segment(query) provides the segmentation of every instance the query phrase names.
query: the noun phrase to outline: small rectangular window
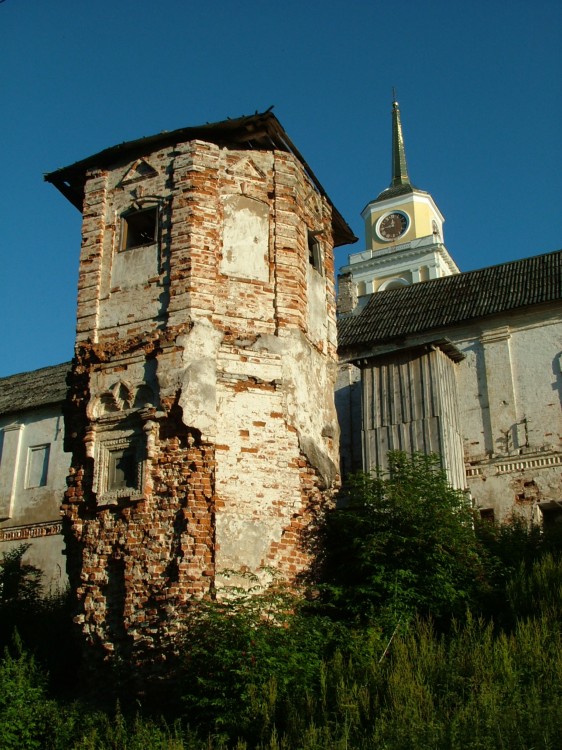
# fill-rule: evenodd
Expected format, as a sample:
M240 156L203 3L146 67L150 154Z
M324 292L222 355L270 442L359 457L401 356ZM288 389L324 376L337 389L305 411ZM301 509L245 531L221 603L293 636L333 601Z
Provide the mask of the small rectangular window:
M554 503L549 506L545 506L541 507L543 522L543 527L545 531L552 532L562 532L562 506Z
M484 509L480 509L480 516L482 520L492 524L495 522L495 513L493 508L488 508Z
M33 488L46 486L47 482L50 447L49 443L44 445L30 446L28 450L25 488Z
M312 267L320 273L322 274L323 270L321 247L320 243L316 237L316 233L309 230L307 230L308 254L309 262Z
M144 454L145 450L143 440L138 433L131 434L130 430L117 431L112 430L107 432L102 432L97 443L94 467L93 487L99 504L113 505L118 503L120 499L139 499L143 494L145 459Z
M122 217L122 232L121 249L124 250L155 243L157 238L158 213L157 206L128 213Z
M109 454L108 471L108 491L118 490L128 488L136 489L138 482L138 465L135 447L131 446L123 449L110 450Z

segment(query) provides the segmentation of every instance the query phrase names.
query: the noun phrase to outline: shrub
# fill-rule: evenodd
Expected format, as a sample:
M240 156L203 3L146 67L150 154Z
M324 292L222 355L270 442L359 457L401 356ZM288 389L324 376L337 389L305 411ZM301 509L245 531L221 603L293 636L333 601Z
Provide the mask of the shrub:
M11 649L6 648L3 659L0 663L0 730L1 746L7 750L11 748L19 750L45 747L50 717L54 711L55 704L46 698L46 680L41 670L37 667L33 658L23 650L21 642L16 633Z
M391 453L389 476L356 475L344 490L342 505L327 514L317 544L320 556L319 588L323 607L334 616L348 621L381 623L392 630L399 620L407 621L415 612L441 621L462 614L475 595L483 575L478 545L473 531L472 514L463 494L450 486L436 456L418 454Z
M264 592L237 591L218 601L194 603L186 620L186 636L182 647L183 675L180 690L183 697L185 719L206 731L225 736L235 736L239 733L256 741L270 732L275 724L284 723L287 704L296 701L303 716L307 698L317 692L324 657L339 639L338 630L328 619L310 614L303 614L299 597L282 587L275 586Z

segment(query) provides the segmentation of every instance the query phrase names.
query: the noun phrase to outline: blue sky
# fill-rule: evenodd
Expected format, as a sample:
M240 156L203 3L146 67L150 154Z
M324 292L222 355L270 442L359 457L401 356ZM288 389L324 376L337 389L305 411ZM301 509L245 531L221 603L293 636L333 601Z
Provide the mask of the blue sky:
M339 266L364 245L361 211L390 181L390 110L393 85L400 101L410 176L416 186L431 192L445 217L445 244L463 271L562 248L562 4L557 0L475 0L471 1L289 0L270 4L251 0L162 0L153 3L146 0L3 0L0 4L0 130L2 137L0 309L0 376L69 360L73 351L80 214L41 176L118 143L172 129L263 111L270 106L360 240L338 252Z

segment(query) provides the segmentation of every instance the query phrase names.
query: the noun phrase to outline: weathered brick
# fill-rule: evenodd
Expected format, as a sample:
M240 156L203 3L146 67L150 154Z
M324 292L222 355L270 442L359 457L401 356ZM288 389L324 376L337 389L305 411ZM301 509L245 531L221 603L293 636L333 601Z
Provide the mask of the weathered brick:
M329 331L335 331L331 208L293 154L194 141L139 154L156 172L127 184L126 177L137 159L87 175L76 351L67 424L74 461L64 504L71 578L77 601L77 617L87 641L110 653L142 656L177 633L186 603L213 590L224 569L252 570L266 583L265 567L274 567L291 580L309 561L301 534L330 498L337 481L337 444L324 436L324 427L336 421L332 396L335 350ZM160 242L121 250L125 218L144 196L160 196ZM114 451L127 444L136 446L135 462L141 460L142 480L126 478L136 486L112 494L108 468ZM322 229L324 273L310 268L306 231ZM93 455L86 456L85 435L93 435ZM120 606L121 627L110 627ZM309 456L301 446L314 444Z

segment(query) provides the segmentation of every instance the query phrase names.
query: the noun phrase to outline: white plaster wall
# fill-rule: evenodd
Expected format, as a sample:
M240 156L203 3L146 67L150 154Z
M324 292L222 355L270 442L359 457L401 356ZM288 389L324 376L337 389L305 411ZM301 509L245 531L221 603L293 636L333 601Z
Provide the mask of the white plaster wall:
M148 280L158 276L159 272L159 259L158 248L156 244L146 245L117 252L113 259L111 282L111 288L129 289L140 285L145 286Z
M224 197L224 222L222 256L220 264L220 269L222 273L242 278L260 280L265 282L269 281L269 207L263 202L245 196L231 195Z
M285 394L288 421L297 431L301 448L313 466L319 470L327 487L331 486L337 473L337 467L334 462L338 444L339 428L334 399L334 392L337 373L337 365L326 361L324 355L311 347L302 333L297 330L285 331L283 337L263 336L251 347L257 351L269 351L281 356L283 387Z
M360 440L355 439L356 435L361 435L362 425L361 400L361 372L359 368L350 363L343 363L339 365L335 389L335 403L340 430L340 456L342 477L347 474L362 470L362 449Z
M68 585L68 580L66 572L66 563L65 546L63 537L61 533L48 536L11 541L0 542L0 556L24 544L30 544L22 559L23 563L31 565L42 571L41 585L44 592L50 594L62 593Z
M0 419L0 430L4 431L6 427L15 424L20 426L17 436L19 447L16 461L8 460L7 451L3 450L0 466L3 488L11 484L16 492L10 513L10 525L15 525L56 519L60 518L60 505L62 501L62 494L66 488L66 479L71 457L63 452L63 418L60 408L53 408L20 413ZM41 487L26 488L26 474L30 447L49 444L49 462L46 485ZM7 436L16 435L16 431L5 433L4 439L7 443Z
M455 331L451 337L466 357L460 364L458 373L459 395L461 406L466 456L468 460L482 458L491 453L499 454L522 450L559 450L562 431L562 375L560 371L560 355L562 347L562 322L555 316L546 320L522 316L503 316L486 325L482 323L471 330ZM493 424L501 425L502 413L509 417L508 421L514 428L514 444L507 452L499 441L500 435L493 431ZM499 340L486 345L482 343L491 332L505 328L509 348ZM491 378L498 380L492 389Z
M37 566L44 572L44 588L62 587L66 586L65 558L62 553L63 542L61 533L52 534L52 529L48 530L48 536L42 536L41 525L47 522L60 523L60 507L63 499L71 456L63 451L63 419L61 409L55 406L6 416L0 419L0 431L2 435L2 451L0 457L0 504L4 508L3 519L0 524L0 554L22 544L30 544L30 548L25 557L25 561ZM31 447L49 444L49 458L46 485L38 487L25 487ZM1 541L5 537L17 536L13 541ZM10 530L17 526L15 533Z
M562 315L554 307L516 312L481 321L469 328L448 333L466 357L458 367L458 387L468 484L477 507L493 509L497 520L509 517L513 512L540 521L539 503L562 499L562 375L560 371L560 356L562 348Z
M308 310L308 328L311 339L317 344L326 341L328 321L326 311L326 278L309 264L307 268Z
M518 419L526 419L528 442L530 446L536 448L559 448L562 434L562 322L544 326L530 325L514 334L512 340L512 352L514 363L514 379L518 404Z
M181 391L179 404L182 408L184 423L201 431L203 439L214 439L217 431L217 398L216 394L217 380L217 361L219 348L223 337L223 332L217 329L205 318L196 322L189 333L178 338L178 345L183 346L182 369L178 375L181 380Z
M481 343L473 338L461 339L455 338L455 344L466 357L456 368L459 399L465 456L465 460L486 458L489 448L489 434L488 402L484 370L482 364L483 351Z
M219 391L218 412L216 491L222 508L216 517L217 571L248 569L255 572L265 565L274 564L267 556L272 542L279 542L284 528L289 526L293 513L301 511L301 497L298 474L295 470L295 460L298 455L298 442L295 432L288 430L284 415L284 399L282 393L252 388L238 392L222 386Z

